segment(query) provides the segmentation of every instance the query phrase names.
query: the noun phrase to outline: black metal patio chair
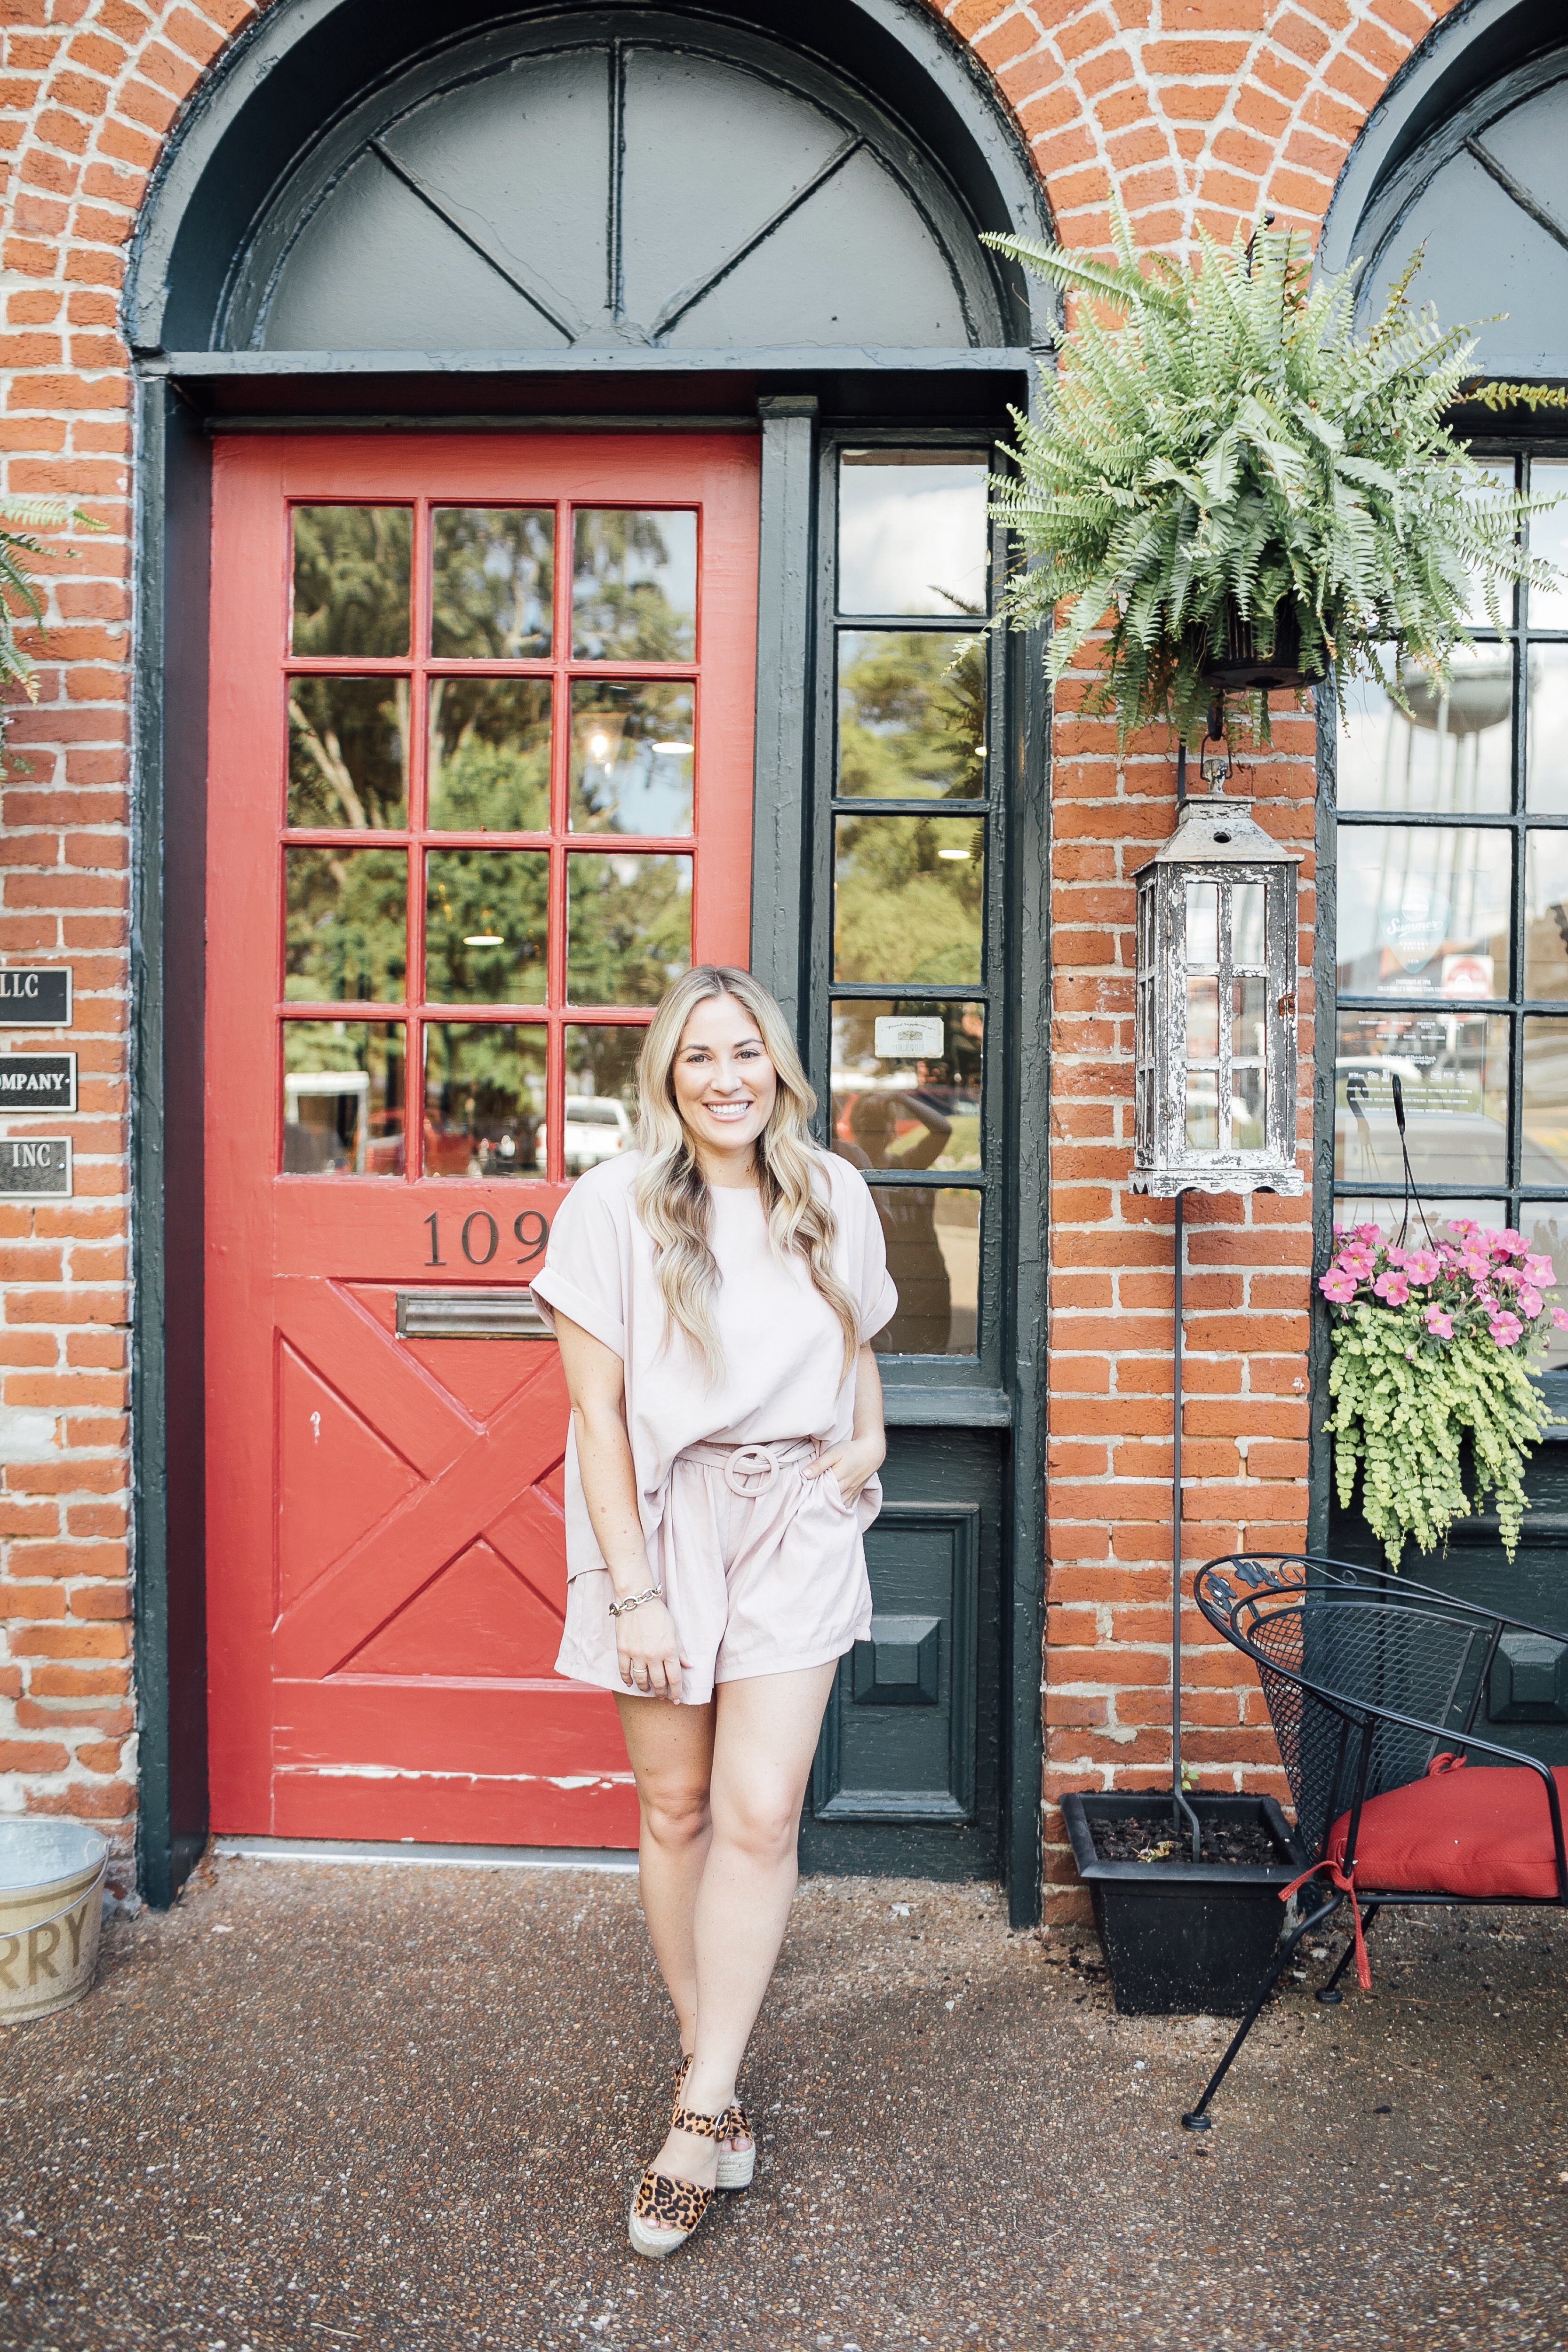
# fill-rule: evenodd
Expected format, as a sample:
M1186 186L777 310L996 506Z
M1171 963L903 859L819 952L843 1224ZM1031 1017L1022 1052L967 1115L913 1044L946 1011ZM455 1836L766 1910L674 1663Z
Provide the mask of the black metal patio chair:
M1478 1735L1474 1727L1495 1672L1541 1642L1568 1647L1568 1634L1520 1622L1389 1574L1310 1555L1235 1554L1205 1564L1194 1580L1195 1601L1208 1622L1257 1666L1296 1808L1298 1841L1310 1865L1297 1883L1299 1911L1196 2106L1182 2117L1188 2129L1210 2129L1209 2105L1298 1948L1350 1902L1352 1934L1321 2001L1340 2001L1339 1980L1354 1957L1362 1987L1371 1989L1363 1935L1386 1906L1568 1906L1568 1866L1563 1827L1568 1770ZM1483 1769L1460 1770L1473 1758Z

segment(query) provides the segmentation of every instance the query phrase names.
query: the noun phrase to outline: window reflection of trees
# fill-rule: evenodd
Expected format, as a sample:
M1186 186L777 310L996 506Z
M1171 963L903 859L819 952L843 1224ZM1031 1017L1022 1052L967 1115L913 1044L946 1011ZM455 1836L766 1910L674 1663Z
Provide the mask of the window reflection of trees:
M654 1006L672 979L689 967L691 933L691 859L659 856L605 856L574 854L569 859L568 998L576 1005Z
M552 688L549 679L437 678L429 679L428 822L433 830L543 832L549 826Z
M411 879L425 895L425 971L408 971L408 853L350 845L409 822L413 677L327 675L289 678L288 824L342 835L342 845L286 848L285 992L290 1003L414 1002L492 1007L547 1003L552 851L430 845ZM426 670L427 826L436 833L549 833L552 829L552 722L571 724L548 677L487 677ZM430 518L430 659L447 664L550 658L556 555L552 508L433 508ZM575 696L570 823L577 829L656 838L691 832L695 688L686 680L580 678ZM616 508L580 511L573 536L574 656L594 661L686 662L696 656L696 513ZM545 1027L469 1018L426 1025L423 1169L427 1175L540 1174L548 1041ZM292 655L358 663L411 656L412 508L322 505L294 509ZM566 860L567 993L580 1006L650 1006L690 961L692 858L626 852ZM291 1172L386 1174L403 1167L401 1060L378 1030L350 1023L286 1023L284 1166ZM569 1083L626 1100L642 1032L619 1023L564 1032Z
M554 514L551 509L489 509L446 508L433 511L431 652L438 658L535 659L548 656L552 649L554 571Z
M298 1002L395 1002L404 997L406 969L406 854L401 850L349 850L290 848L287 854L285 993Z
M657 837L689 833L693 815L693 692L687 684L578 678L572 686L571 824L574 831L607 831Z
M542 1003L546 999L549 856L547 851L433 850L427 854L426 888L426 995L432 1002L461 1003Z
M984 859L983 821L876 814L836 820L835 978L841 982L966 985L981 981L984 923Z
M692 659L696 651L697 516L689 510L650 511L624 509L581 509L574 518L573 653L578 659L679 662Z
M401 827L406 823L410 686L407 677L295 677L289 683L289 824L301 828L372 830Z
M308 656L393 657L409 653L412 509L400 506L312 506L294 508L292 652Z
M973 797L983 790L987 680L984 646L940 633L855 631L839 635L839 718L838 792L844 795L893 799Z

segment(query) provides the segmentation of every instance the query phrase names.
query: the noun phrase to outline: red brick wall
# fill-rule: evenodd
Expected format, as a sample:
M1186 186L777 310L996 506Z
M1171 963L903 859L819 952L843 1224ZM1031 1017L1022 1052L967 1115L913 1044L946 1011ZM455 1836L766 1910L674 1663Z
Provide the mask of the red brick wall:
M162 139L225 41L256 12L238 0L0 0L0 158L5 211L0 461L12 491L69 490L107 529L50 565L38 706L17 715L0 821L0 960L73 961L82 1087L76 1200L0 1215L0 1810L68 1812L131 1834L136 1781L130 1696L126 1419L127 702L130 671L129 384L117 317L125 249ZM1170 762L1156 750L1118 761L1112 733L1076 718L1081 681L1061 696L1055 784L1056 1098L1047 1792L1158 1771L1167 1755L1171 1213L1128 1195L1131 866L1171 829ZM940 11L992 70L1030 141L1064 236L1087 245L1104 239L1108 191L1119 185L1146 241L1182 245L1201 221L1221 232L1261 205L1316 225L1350 143L1389 76L1444 10L1419 0L951 0ZM1305 1510L1306 1204L1193 1202L1188 1276L1188 1553L1196 1559L1237 1539L1299 1541ZM1269 1769L1256 1699L1215 1655L1193 1665L1194 1754L1226 1773ZM1272 828L1310 840L1311 722L1289 719L1257 782ZM1047 1812L1054 1876L1067 1877L1058 1814Z

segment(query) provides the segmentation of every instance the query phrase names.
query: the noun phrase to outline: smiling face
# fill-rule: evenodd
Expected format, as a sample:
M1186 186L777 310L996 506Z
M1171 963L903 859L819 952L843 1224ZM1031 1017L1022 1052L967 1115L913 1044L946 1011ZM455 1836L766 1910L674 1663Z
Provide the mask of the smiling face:
M671 1073L677 1110L695 1146L700 1164L710 1181L734 1183L752 1181L755 1143L768 1124L777 1094L777 1075L754 1021L734 996L722 994L700 1002L688 1019Z

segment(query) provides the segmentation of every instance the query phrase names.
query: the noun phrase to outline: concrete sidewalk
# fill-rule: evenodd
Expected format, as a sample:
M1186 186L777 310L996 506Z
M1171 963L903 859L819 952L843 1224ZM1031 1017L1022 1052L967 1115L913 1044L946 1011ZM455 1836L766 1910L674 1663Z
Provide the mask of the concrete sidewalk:
M1258 2032L1201 2144L1178 2126L1223 2035L1214 2021L1119 2020L1082 1954L1008 1932L993 1890L825 1879L805 1885L743 2088L763 2139L757 2186L720 2204L689 2248L661 2268L628 2253L623 2215L638 2168L660 2138L673 2043L628 1877L226 1860L205 1866L174 1913L110 1926L98 1990L77 2010L0 2037L0 2346L11 2352L167 2346L196 2352L334 2352L334 2347L737 2347L737 2352L881 2352L881 2347L1554 2347L1567 2342L1568 2125L1562 1989L1568 1922L1509 1911L1374 1932L1375 1992L1325 2010L1300 1985Z

